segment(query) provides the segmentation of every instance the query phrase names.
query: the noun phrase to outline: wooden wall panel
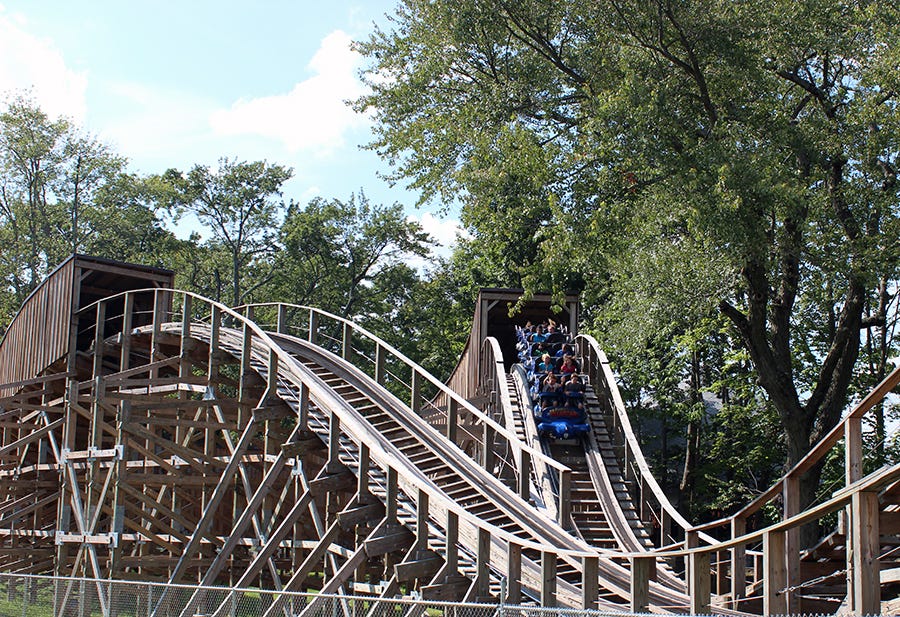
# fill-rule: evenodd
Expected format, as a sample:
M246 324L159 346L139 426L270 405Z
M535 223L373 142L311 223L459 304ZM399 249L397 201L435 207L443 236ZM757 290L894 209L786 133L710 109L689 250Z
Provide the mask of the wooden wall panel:
M29 379L38 375L48 366L65 355L68 343L69 322L71 313L72 291L75 260L70 258L48 276L24 303L8 328L0 345L0 383L5 384ZM0 389L0 395L12 394L13 389Z
M16 389L5 385L37 377L55 362L64 358L68 350L72 315L79 307L81 302L87 303L102 297L106 290L111 295L130 289L172 286L174 275L171 271L80 255L73 255L57 267L34 291L25 301L0 342L0 397L12 394ZM171 295L165 295L166 307L170 309ZM81 293L83 288L91 290L89 294Z

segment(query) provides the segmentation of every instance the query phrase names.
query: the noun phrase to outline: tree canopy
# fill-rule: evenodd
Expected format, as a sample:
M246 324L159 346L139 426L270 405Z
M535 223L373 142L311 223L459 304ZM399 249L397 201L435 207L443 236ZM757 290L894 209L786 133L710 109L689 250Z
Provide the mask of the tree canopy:
M373 148L394 165L396 180L405 179L426 198L446 199L461 192L463 216L485 255L514 256L516 275L529 286L556 289L583 285L598 335L630 331L612 345L624 354L639 354L663 339L684 350L695 349L726 325L724 344L747 354L759 384L782 425L789 463L795 463L841 417L866 325L885 326L885 290L896 289L898 256L897 120L898 8L880 0L837 4L815 0L774 0L766 3L656 0L586 3L573 0L404 0L389 30L378 31L359 47L372 63L368 76L372 93L357 101L357 108L372 111L378 121ZM805 485L807 502L817 479L817 469ZM511 220L522 227L505 238ZM681 360L687 375L689 352Z

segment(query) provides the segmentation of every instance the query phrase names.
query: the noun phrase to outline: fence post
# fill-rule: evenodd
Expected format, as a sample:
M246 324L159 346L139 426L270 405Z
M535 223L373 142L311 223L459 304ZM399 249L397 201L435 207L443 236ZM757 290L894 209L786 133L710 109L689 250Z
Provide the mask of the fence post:
M287 307L283 304L279 303L277 306L277 312L276 331L279 333L285 333L287 328Z
M349 323L344 322L342 330L342 358L349 361L352 349L352 329Z
M541 554L541 583L540 596L541 606L551 608L556 606L557 566L557 558L556 554L549 551L543 551Z
M374 378L379 385L384 385L385 381L385 353L384 349L380 343L376 344Z
M522 546L512 543L508 543L508 568L506 580L507 582L507 595L505 602L511 604L519 604L521 601L521 566Z
M418 371L413 367L411 377L411 385L410 406L412 410L416 415L420 415L422 399L421 394L421 380L422 378Z
M763 534L763 613L769 615L783 615L787 613L787 606L786 597L783 592L787 582L787 574L785 560L785 533L781 531L768 531Z
M586 610L596 610L598 605L599 591L599 557L595 556L586 556L582 558L582 570L583 574L582 587L582 608Z
M519 494L526 502L530 497L530 483L531 455L523 447L520 451L519 478Z
M704 551L696 550L690 554L690 576L689 583L690 591L691 613L695 615L709 614L711 589L710 582L710 552Z
M876 615L880 613L881 603L879 552L880 548L879 531L879 503L877 491L859 491L852 494L851 503L850 529L847 536L848 542L847 597L852 599L852 613L859 615Z
M448 404L448 412L446 432L447 439L452 443L456 443L458 416L458 401L454 398L450 396Z
M731 566L730 570L731 580L732 608L736 610L738 609L741 599L745 597L746 591L746 546L742 544L731 548ZM746 531L746 519L736 517L731 520L731 531L732 539L742 536Z
M648 611L649 605L649 582L653 557L631 557L632 574L631 579L631 600L630 611L634 613L644 613Z

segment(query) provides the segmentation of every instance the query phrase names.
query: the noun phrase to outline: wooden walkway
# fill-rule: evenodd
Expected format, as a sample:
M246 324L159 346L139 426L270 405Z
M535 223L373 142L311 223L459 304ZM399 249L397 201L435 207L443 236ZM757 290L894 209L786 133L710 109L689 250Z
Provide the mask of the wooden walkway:
M448 387L358 325L306 306L268 305L232 309L195 295L163 287L165 272L136 269L104 298L91 267L126 273L127 265L84 260L72 263L87 270L51 286L57 293L74 284L71 302L57 304L60 315L50 315L42 291L27 304L0 347L0 394L0 567L2 571L364 594L376 600L416 591L425 598L644 611L740 614L892 610L900 568L900 465L887 466L865 476L862 431L865 414L900 382L896 371L847 417L797 469L734 516L700 527L691 526L669 503L644 461L604 354L590 337L578 337L577 350L592 387L588 396L594 434L576 447L542 448L530 426L524 393L485 324L477 320L467 357ZM838 445L846 450L846 479L829 500L803 512L795 507L797 477ZM799 549L799 526L823 519L833 531L812 550ZM182 613L226 614L227 606L210 609L197 591ZM783 520L765 527L759 514L776 508ZM41 361L12 366L16 358L28 356ZM90 282L91 297L76 285L77 280ZM54 324L48 336L41 323Z

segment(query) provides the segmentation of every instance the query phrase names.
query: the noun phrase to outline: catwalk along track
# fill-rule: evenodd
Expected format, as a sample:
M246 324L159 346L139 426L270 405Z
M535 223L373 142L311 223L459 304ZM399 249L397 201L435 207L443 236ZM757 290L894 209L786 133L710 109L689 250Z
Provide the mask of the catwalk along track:
M313 308L276 304L232 308L171 287L171 273L76 255L51 275L22 308L0 344L0 567L2 571L367 595L374 612L378 600L416 592L424 598L661 612L778 613L845 609L860 614L891 610L896 597L900 468L894 464L863 475L862 417L900 381L897 371L865 399L794 471L731 518L694 527L673 508L649 470L619 395L606 358L591 337L577 336L570 341L588 386L583 397L589 432L576 440L549 440L537 431L527 374L505 355L511 343L487 327L499 290L483 293L466 353L447 385L357 324ZM793 499L798 476L840 444L846 450L846 482L829 499L801 512ZM812 549L799 548L799 526L836 514L843 523ZM178 611L187 617L210 600L197 590ZM759 524L759 513L774 506L782 515L776 524ZM310 615L319 608L313 600L302 611ZM284 612L276 601L266 614ZM227 614L223 604L209 614Z

